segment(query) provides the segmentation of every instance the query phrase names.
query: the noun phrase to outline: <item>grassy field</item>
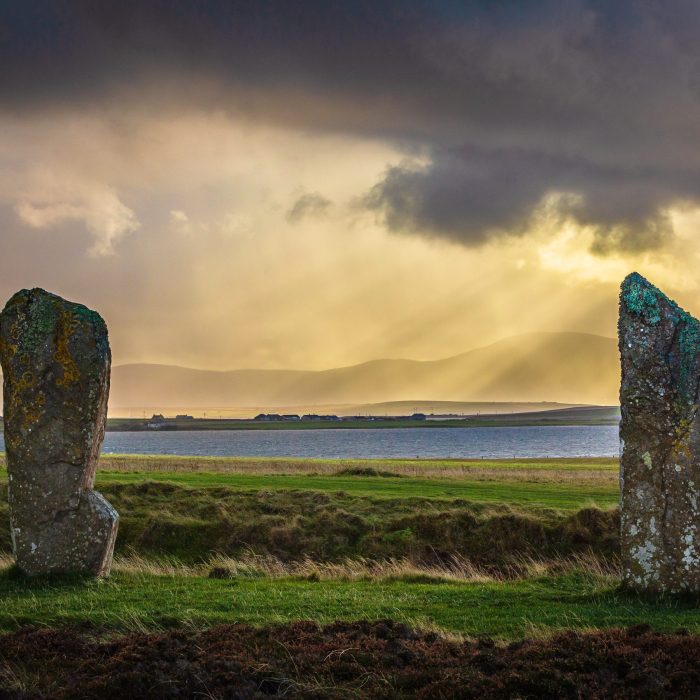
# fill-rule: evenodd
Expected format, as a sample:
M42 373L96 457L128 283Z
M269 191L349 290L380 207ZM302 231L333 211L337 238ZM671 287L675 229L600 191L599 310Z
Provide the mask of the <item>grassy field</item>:
M448 476L463 470L471 475L485 469L501 475L505 469L510 472L547 471L553 475L563 472L590 472L595 475L617 476L619 468L618 458L602 457L570 458L471 459L420 459L404 458L382 459L325 459L282 457L241 457L110 454L101 454L99 467L100 471L185 473L200 472L254 473L259 474L334 474L349 469L373 469L377 471L389 471L411 476L427 475ZM0 470L5 470L5 454L0 451Z
M107 582L28 582L5 574L0 576L0 629L10 630L26 624L45 626L88 625L109 632L157 630L177 626L199 628L222 622L244 622L260 625L308 618L323 623L339 619L348 620L392 618L417 627L426 627L467 636L487 635L508 640L544 634L563 629L585 629L632 625L644 621L661 630L673 631L681 628L700 633L700 607L670 599L653 603L618 592L614 579L589 575L582 572L565 576L489 583L419 582L397 580L315 581L292 579L220 579L166 575L115 573Z
M220 487L233 491L313 491L321 493L339 493L376 499L412 498L438 500L466 500L475 502L508 503L546 508L577 509L586 505L611 506L618 502L618 490L615 486L590 485L584 490L576 484L571 485L559 482L508 480L474 480L381 477L280 475L181 473L169 474L159 473L145 476L150 481L163 482L196 489ZM105 488L114 484L136 484L144 481L144 474L103 472L97 480L97 488Z
M200 628L221 622L275 623L303 619L320 621L392 618L415 625L468 636L489 635L509 640L570 628L582 629L648 623L660 630L688 629L700 633L700 607L676 600L647 601L618 590L617 461L609 459L523 460L299 460L107 456L101 460L97 485L122 514L114 575L107 581L27 580L10 569L8 527L0 529L0 628L8 630L24 626L89 625L109 633L180 626ZM5 466L0 464L0 492L6 492ZM0 520L8 519L4 498L0 497Z

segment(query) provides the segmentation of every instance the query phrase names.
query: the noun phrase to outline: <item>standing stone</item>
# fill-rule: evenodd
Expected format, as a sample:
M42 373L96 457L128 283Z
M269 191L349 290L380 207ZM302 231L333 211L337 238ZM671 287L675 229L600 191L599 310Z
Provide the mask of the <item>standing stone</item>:
M0 357L4 378L4 415L12 541L18 567L27 574L68 573L107 575L110 569L119 516L102 495L93 490L96 467L105 429L111 358L106 325L98 313L39 289L20 291L10 299L0 317Z
M655 592L700 592L700 513L698 506L700 479L700 419L699 408L700 360L700 323L636 272L624 279L620 294L619 337L622 371L620 396L622 420L620 427L621 451L621 534L623 582L635 590Z

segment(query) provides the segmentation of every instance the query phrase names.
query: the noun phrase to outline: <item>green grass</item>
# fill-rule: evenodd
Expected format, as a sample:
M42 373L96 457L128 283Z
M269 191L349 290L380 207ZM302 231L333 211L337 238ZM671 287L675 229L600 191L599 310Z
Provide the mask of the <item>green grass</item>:
M157 629L174 626L204 627L223 622L243 622L260 625L310 618L322 623L338 620L394 618L415 626L429 627L470 636L486 635L508 640L568 628L582 629L630 625L645 622L660 630L686 629L700 633L700 607L674 600L651 602L618 591L613 581L583 574L501 583L414 583L399 581L331 581L315 582L289 579L229 580L189 577L115 574L109 581L64 583L32 581L0 574L0 629L9 630L28 624L40 626L87 625L99 627L108 632Z
M416 498L436 500L465 500L484 503L505 503L535 507L575 510L587 505L595 504L601 507L612 507L619 501L619 491L616 487L593 486L586 489L565 483L531 483L503 481L464 481L441 479L362 477L273 475L203 473L124 473L101 471L98 476L97 488L113 484L139 483L147 479L193 488L225 487L236 491L267 491L276 490L313 491L324 493L345 493L349 495L379 499Z

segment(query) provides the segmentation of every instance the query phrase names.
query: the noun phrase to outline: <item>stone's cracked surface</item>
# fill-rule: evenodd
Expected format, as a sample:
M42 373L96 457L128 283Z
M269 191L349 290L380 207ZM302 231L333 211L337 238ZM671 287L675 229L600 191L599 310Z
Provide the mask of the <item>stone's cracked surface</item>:
M0 357L4 378L4 413L12 536L13 546L19 568L28 574L73 573L104 575L109 573L118 524L118 514L101 495L93 490L96 466L105 429L111 358L106 325L98 313L39 289L20 291L12 297L0 315Z
M637 273L632 273L622 283L618 329L622 369L620 397L622 418L620 426L621 452L621 535L623 582L628 586L641 591L679 593L700 591L700 559L698 495L696 485L700 483L700 417L698 413L700 376L700 323Z

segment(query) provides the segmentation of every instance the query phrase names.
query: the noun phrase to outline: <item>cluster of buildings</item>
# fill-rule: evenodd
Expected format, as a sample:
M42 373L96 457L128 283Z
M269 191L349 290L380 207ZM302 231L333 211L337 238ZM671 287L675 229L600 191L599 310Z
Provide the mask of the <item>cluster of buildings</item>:
M318 421L322 420L329 421L338 421L342 419L335 415L326 415L308 414L301 416L297 414L268 414L260 413L253 419L256 421L265 421L276 422L285 421L289 422L308 421Z
M146 426L150 429L161 429L169 420L170 422L177 421L193 421L195 417L185 414L179 414L173 419L166 419L163 414L154 414L148 422Z
M318 421L385 421L408 420L426 420L426 415L422 413L415 413L411 415L401 416L339 416L332 414L321 415L317 414L307 414L300 416L297 414L286 414L260 413L253 419L256 421L281 422L297 422L301 421L305 422Z
M414 413L410 415L398 416L340 416L333 414L293 414L259 413L253 420L259 422L351 422L364 421L379 422L408 420L417 421L423 421L427 419L426 415L422 413ZM170 429L182 428L182 422L194 421L194 417L186 414L177 415L173 418L167 418L162 414L154 414L146 423L147 429L156 430L165 428ZM232 422L245 422L251 419L227 419Z

